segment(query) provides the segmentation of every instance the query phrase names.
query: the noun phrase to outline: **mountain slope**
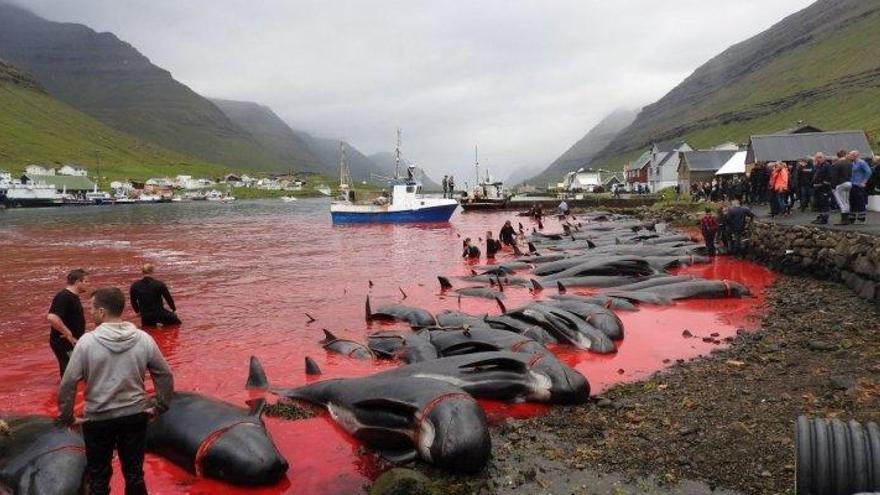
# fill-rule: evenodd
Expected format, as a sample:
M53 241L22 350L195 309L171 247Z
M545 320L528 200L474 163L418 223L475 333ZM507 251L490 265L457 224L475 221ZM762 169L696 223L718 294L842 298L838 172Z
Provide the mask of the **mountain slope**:
M526 182L538 185L543 185L549 182L558 182L564 174L589 165L595 156L611 143L618 134L635 120L638 111L627 109L618 109L605 117L584 136L559 157L545 170Z
M596 158L598 166L620 165L627 157L637 154L652 142L685 139L694 147L708 147L723 141L745 142L751 134L776 131L791 127L799 120L827 129L864 128L876 137L880 129L880 112L876 111L876 102L880 100L880 31L876 27L880 21L880 0L821 0L784 19L766 31L729 48L703 65L660 100L644 108L633 124L618 135Z
M283 170L290 167L265 151L252 136L235 125L213 104L173 78L170 73L154 65L133 47L110 33L98 33L83 25L48 21L18 7L0 1L0 57L31 73L50 94L113 128L170 149L177 150L213 162L235 167L266 170Z
M311 151L308 144L301 136L297 134L280 118L268 107L251 102L216 99L210 100L236 125L250 133L257 141L261 145L281 163L289 164L291 168L298 171L334 175L335 165L329 169Z
M0 167L16 173L21 172L26 165L33 163L58 163L73 162L86 165L94 175L100 162L100 175L113 179L145 179L149 177L189 173L200 176L218 177L228 170L176 152L167 150L112 129L71 107L52 98L31 76L16 68L0 61Z
M294 131L297 136L306 143L309 150L320 162L324 168L324 174L334 177L338 176L339 150L339 141L334 139L318 137L299 131ZM346 156L346 162L350 169L353 181L368 181L375 182L373 175L386 175L385 171L349 143L345 142Z
M383 170L383 175L393 177L395 170L395 157L393 153L387 152L380 152L367 156L371 161ZM416 176L422 183L424 190L431 191L442 191L441 185L433 180L427 174L421 167L416 167ZM405 173L406 164L401 164L401 174Z

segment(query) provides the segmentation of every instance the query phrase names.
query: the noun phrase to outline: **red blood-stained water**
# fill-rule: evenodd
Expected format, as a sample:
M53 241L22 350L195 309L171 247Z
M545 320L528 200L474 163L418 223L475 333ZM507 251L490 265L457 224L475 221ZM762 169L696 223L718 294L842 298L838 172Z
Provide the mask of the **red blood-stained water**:
M399 325L364 324L364 299L369 293L374 305L402 300L401 288L408 295L404 303L436 311L448 308L474 313L499 312L495 302L440 294L437 274L463 275L471 268L459 258L462 238L485 238L485 230L498 231L506 218L532 227L531 222L508 213L457 214L449 225L410 225L330 226L326 201L302 201L297 204L254 202L225 205L200 203L0 212L0 341L0 411L55 414L57 365L47 343L46 311L67 270L81 266L91 271L93 287L112 285L125 287L138 277L138 267L145 262L157 263L158 274L172 289L185 324L179 328L149 329L173 368L177 389L196 391L243 405L249 394L243 390L250 355L259 355L273 383L291 386L305 383L304 356L314 357L324 371L323 378L362 376L395 364L361 362L326 353L318 344L324 327L340 336L363 341L367 333L382 328L405 328ZM717 345L701 339L717 332L716 341L735 335L737 328L751 326L773 275L761 266L721 257L709 265L684 269L684 273L743 282L757 295L754 299L681 302L671 307L642 306L640 312L619 312L627 331L617 354L601 356L559 347L553 350L588 377L596 394L614 383L642 378L676 361L707 353ZM196 477L156 456L148 455L145 470L151 493L264 493L331 494L356 492L386 467L373 456L366 453L326 416L295 422L266 418L269 430L291 467L285 480L269 488L247 490ZM532 415L547 409L538 405L514 405L483 401L492 421ZM508 288L506 305L511 308L536 298L524 289ZM117 465L114 492L123 489ZM557 222L548 219L546 231L559 230ZM318 320L308 325L306 312ZM138 322L129 309L124 317ZM686 328L695 338L681 336ZM507 252L498 261L513 257Z

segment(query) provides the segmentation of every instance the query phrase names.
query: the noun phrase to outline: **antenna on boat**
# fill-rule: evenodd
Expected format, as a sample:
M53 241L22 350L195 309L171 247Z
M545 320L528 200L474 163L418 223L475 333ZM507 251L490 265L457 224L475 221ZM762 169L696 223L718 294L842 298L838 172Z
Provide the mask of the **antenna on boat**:
M401 132L400 128L397 128L397 141L395 155L395 179L400 178L400 169L399 171L400 163L400 158L401 136Z
M339 163L340 185L340 189L351 186L351 181L350 172L347 165L346 160L346 150L344 140L339 140Z

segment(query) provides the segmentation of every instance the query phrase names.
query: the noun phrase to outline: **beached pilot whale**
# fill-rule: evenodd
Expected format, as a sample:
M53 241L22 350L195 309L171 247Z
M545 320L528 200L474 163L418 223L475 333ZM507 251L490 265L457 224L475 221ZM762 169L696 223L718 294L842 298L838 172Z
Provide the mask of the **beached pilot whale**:
M548 352L544 346L531 338L509 331L496 329L484 324L484 326L451 328L428 327L409 335L404 335L394 332L382 332L368 336L369 344L376 354L386 357L396 357L407 363L413 363L435 359L442 357L461 355L492 351L508 351L529 354Z
M358 342L351 340L338 338L328 330L324 329L325 338L319 342L325 350L343 355L351 358L369 360L374 359L376 356L370 348Z
M255 401L250 410L222 401L194 393L178 392L174 394L169 410L149 423L147 434L147 449L171 461L175 464L197 475L222 480L233 484L251 486L274 484L284 476L288 468L288 464L271 439L261 418L264 400Z
M515 402L529 401L562 404L578 404L588 400L590 388L586 378L560 361L551 353L525 354L503 351L496 351L447 357L406 365L374 375L376 377L397 377L406 376L432 379L445 382L461 388L475 397Z
M437 323L435 317L429 312L424 309L395 304L391 305L384 305L373 311L371 305L369 296L367 296L365 306L366 319L368 322L374 320L395 320L407 322L414 328L436 325Z
M451 471L463 473L479 472L487 463L491 450L491 440L485 413L473 398L460 388L442 381L409 376L385 376L381 374L358 378L325 380L296 388L270 388L265 373L256 358L252 357L249 384L258 386L286 398L305 401L325 407L335 421L354 437L392 462L405 462L417 458Z
M71 429L56 423L53 417L32 415L24 416L0 416L0 493L19 495L40 495L47 494L72 495L81 493L86 462L84 442L80 434Z

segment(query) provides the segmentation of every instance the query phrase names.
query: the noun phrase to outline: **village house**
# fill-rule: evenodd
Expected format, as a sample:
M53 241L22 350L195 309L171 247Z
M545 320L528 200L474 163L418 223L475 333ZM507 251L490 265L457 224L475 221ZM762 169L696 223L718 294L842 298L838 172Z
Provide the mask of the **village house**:
M649 168L648 179L651 191L656 192L666 188L678 186L678 168L680 160L680 153L694 150L685 142L677 142L675 143L656 143L652 146L651 155L651 164Z
M648 172L651 162L652 152L649 150L643 153L639 158L632 162L625 165L625 181L629 190L634 190L639 186L648 187Z
M753 165L760 162L771 162L775 161L794 162L801 159L811 158L816 152L822 152L827 156L832 157L840 150L857 150L866 158L873 157L874 153L863 130L846 130L844 131L821 132L782 133L763 135L753 135L750 139L745 161L746 165Z
M186 175L178 175L175 179L176 187L187 190L196 190L212 187L215 183L209 179L203 178L194 179L192 176Z
M11 173L5 170L0 170L0 182L11 182L12 178Z
M79 176L47 175L31 174L27 172L20 177L21 183L45 184L52 185L59 192L73 194L82 194L96 190L96 184L86 177Z
M26 167L24 173L26 175L36 175L41 176L56 175L56 172L54 168L49 168L38 165L33 164Z
M146 181L143 188L144 191L150 194L163 195L167 195L171 193L174 186L174 184L169 178L151 178Z
M565 176L563 181L560 185L559 189L569 192L595 192L601 189L607 190L611 185L622 182L619 176L605 170L582 169L582 168L575 172L570 172Z
M58 168L57 174L59 175L72 176L87 177L88 173L86 169L82 167L77 166L73 164L66 164L59 169Z
M679 184L682 193L690 193L692 184L706 182L710 182L714 179L716 174L722 167L726 163L737 153L737 150L698 150L696 151L685 151L680 153L680 158L678 170Z

